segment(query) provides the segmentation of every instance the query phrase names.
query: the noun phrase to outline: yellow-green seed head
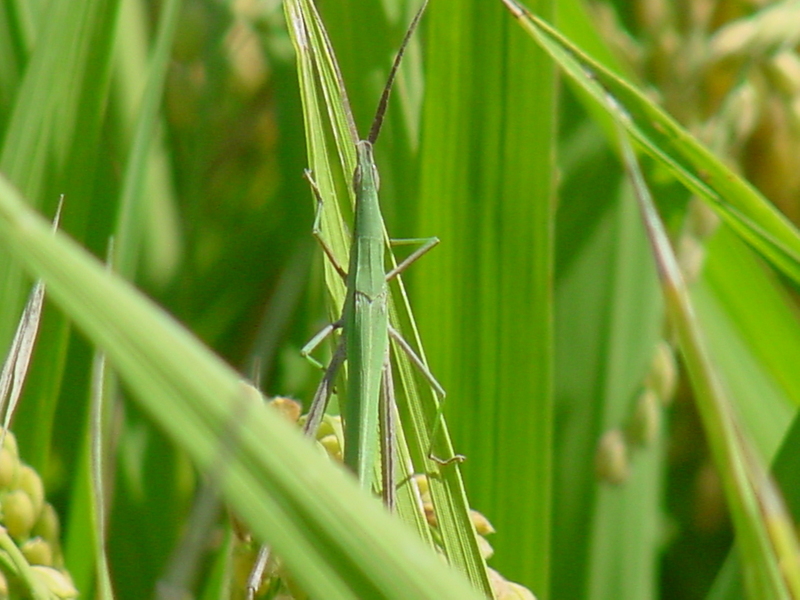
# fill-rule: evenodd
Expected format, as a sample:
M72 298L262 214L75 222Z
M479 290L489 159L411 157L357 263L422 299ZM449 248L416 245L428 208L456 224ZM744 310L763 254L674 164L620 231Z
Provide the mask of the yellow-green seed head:
M9 430L5 431L5 436L3 440L3 448L8 450L15 458L19 458L19 455L17 441L15 435Z
M426 520L430 526L435 528L438 527L438 522L434 508L433 504L430 502L423 502L423 509L425 516Z
M775 86L776 90L789 97L797 95L800 91L800 58L793 49L788 49L777 53L768 59L766 64L767 72L770 77L770 82Z
M429 484L426 476L421 474L417 474L414 478L421 496L424 498L429 495Z
M8 448L4 447L0 450L0 490L6 490L14 487L17 483L20 465L19 459Z
M509 582L511 594L508 598L508 600L537 600L536 596L528 589L521 585L513 582Z
M339 440L336 435L330 434L318 440L330 457L340 461L343 459L342 447Z
M627 430L628 440L632 446L648 447L656 438L659 431L661 419L661 405L658 397L655 392L648 388L645 388L638 398L629 422Z
M773 52L785 44L785 39L791 39L793 32L792 25L796 22L798 7L793 3L774 3L770 9L735 20L718 29L710 40L709 48L711 55L710 60L721 60L728 57L761 57Z
M705 260L705 249L702 243L695 237L691 235L682 235L679 241L677 254L679 266L686 283L690 284L696 281L701 273Z
M629 475L629 468L628 449L622 432L618 429L612 429L605 432L601 438L597 448L595 460L596 474L600 480L617 485L624 483Z
M316 434L317 439L320 439L329 435L335 435L334 429L331 423L327 420L324 417L318 426ZM300 424L304 425L307 417L305 414L300 420Z
M60 536L60 525L57 513L50 503L45 503L39 516L38 520L35 524L32 531L33 535L39 536L52 544L58 543Z
M27 538L36 520L33 502L26 492L19 490L13 490L5 494L2 499L3 523L11 536L18 540Z
M344 436L341 421L341 417L335 416L325 415L321 421L316 433L316 439L324 449L328 456L340 461L343 460L343 454ZM301 421L305 421L305 416Z
M675 355L670 344L665 340L661 340L658 344L645 383L646 387L652 389L659 399L664 405L668 405L674 397L678 379L678 368Z
M765 107L764 98L764 86L755 82L751 79L743 81L729 92L719 111L714 118L711 125L714 131L711 135L732 152L744 145L756 130ZM692 213L696 205L709 206L695 197L690 204L687 217L688 231L696 235L701 239L705 239L713 230L709 231L697 226L702 224L695 221L696 216ZM716 217L715 224L719 223L720 218ZM712 209L707 209L713 213Z
M420 499L426 520L431 527L437 527L437 522L431 496L427 476L420 474L414 475L414 482L420 495Z
M267 401L265 397L258 388L248 381L244 380L239 380L239 401L243 402L245 407L246 405L260 406L266 403Z
M495 533L495 529L486 517L480 512L470 509L470 517L477 533L482 536L489 535Z
M491 568L487 568L487 573L488 575L493 597L498 600L503 599L507 599L510 592L509 582L498 572Z
M320 439L328 435L334 435L339 439L343 441L344 437L341 417L337 415L338 416L325 415L323 418L317 431L317 439Z
M44 487L41 479L36 471L32 467L23 464L20 468L17 488L25 491L32 501L34 510L34 519L37 521L44 504Z
M495 600L536 600L535 595L529 590L523 586L507 580L499 573L492 568L487 569L490 583Z
M287 397L277 396L270 400L269 405L277 410L293 423L297 423L300 418L302 410L301 404L295 400Z
M31 567L35 575L47 588L53 595L62 600L67 600L77 598L79 593L75 588L68 574L50 567L35 565Z
M20 548L21 551L29 563L33 565L53 566L53 550L49 543L40 537L33 537L25 542Z
M487 560L493 556L494 552L493 548L489 542L484 537L479 535L477 538L478 548L481 555L484 560Z

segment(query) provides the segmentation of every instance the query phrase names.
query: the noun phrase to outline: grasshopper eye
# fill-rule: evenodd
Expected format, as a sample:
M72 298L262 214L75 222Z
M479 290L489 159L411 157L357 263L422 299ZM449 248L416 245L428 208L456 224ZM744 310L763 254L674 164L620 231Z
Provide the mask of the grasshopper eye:
M362 179L361 166L360 164L357 164L353 174L353 189L357 189L360 187Z

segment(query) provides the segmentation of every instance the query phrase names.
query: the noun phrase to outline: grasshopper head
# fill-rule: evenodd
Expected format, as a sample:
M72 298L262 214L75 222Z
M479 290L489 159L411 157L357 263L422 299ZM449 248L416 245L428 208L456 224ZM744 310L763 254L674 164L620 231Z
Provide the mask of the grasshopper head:
M377 168L374 159L372 143L366 140L361 140L356 143L357 157L357 165L354 172L353 179L353 184L355 191L366 185L372 185L377 192L380 186L380 180Z

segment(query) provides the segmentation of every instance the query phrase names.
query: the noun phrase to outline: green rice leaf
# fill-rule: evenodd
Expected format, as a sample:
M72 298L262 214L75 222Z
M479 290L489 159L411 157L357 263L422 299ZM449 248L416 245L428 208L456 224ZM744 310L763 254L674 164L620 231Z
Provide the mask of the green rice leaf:
M297 430L268 408L256 392L170 318L61 234L53 234L46 222L26 207L18 192L4 179L0 179L0 234L4 247L47 283L52 298L63 307L92 341L102 348L148 414L209 473L218 480L224 497L258 536L272 544L294 576L311 595L328 598L478 598L468 583L398 522L388 516L376 501L365 496L342 470L330 464Z
M750 598L796 598L800 590L796 566L798 543L790 519L777 490L740 421L709 355L690 298L668 239L640 170L631 146L620 126L622 149L626 169L633 185L655 257L667 309L693 387L698 408L715 462L720 473L737 534L737 544L744 568L744 579Z
M723 217L730 227L746 240L779 269L796 282L800 282L800 238L794 226L750 185L727 167L690 134L638 89L579 49L554 28L513 0L504 0L507 7L540 46L555 60L568 76L609 112L617 114L629 134L652 156L663 165L690 190L705 200ZM609 95L615 100L612 104L606 100Z

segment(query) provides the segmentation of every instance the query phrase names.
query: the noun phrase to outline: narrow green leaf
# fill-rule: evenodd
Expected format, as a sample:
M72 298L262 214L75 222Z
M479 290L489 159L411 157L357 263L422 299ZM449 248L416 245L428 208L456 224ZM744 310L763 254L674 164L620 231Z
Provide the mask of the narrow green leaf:
M151 211L148 198L143 191L148 180L145 176L148 160L152 156L153 141L160 118L160 110L168 63L180 14L181 0L169 0L162 5L158 29L150 60L148 77L136 123L135 131L128 154L114 236L115 257L112 262L120 273L132 279L134 275L139 253L139 248Z
M0 234L4 247L47 283L52 298L63 307L88 336L104 350L148 414L207 471L217 475L225 498L257 535L273 545L295 577L313 596L329 598L450 598L462 600L479 597L461 576L441 562L439 557L357 488L351 477L327 461L298 431L267 407L237 376L172 320L116 276L107 271L61 234L53 234L47 224L26 207L18 193L5 179L0 179ZM221 453L230 458L222 466L218 461Z
M109 389L117 389L113 384L112 375L107 373L105 355L99 352L94 355L92 375L91 424L89 461L91 469L91 496L93 508L94 526L92 530L94 537L95 562L97 571L96 583L98 600L113 600L114 594L107 552L107 534L108 512L106 500L108 488L106 461L109 454L108 433L109 429L108 408Z
M620 137L625 166L634 188L656 261L668 314L692 383L698 408L716 465L720 472L737 534L737 543L744 566L745 583L751 597L768 599L796 597L800 591L791 576L794 570L790 567L797 559L797 542L788 516L782 506L779 496L725 392L723 385L714 367L702 337L696 316L675 257L629 142L620 124ZM787 540L788 550L780 544Z
M710 240L706 250L707 260L704 272L704 279L734 320L735 325L756 358L785 391L789 401L800 407L800 381L796 376L796 363L793 358L800 349L800 327L793 300L773 274L768 272L748 248L734 240L730 230L723 229Z
M797 413L797 382L795 362L791 359L800 351L800 325L794 311L793 302L755 257L753 252L727 228L722 228L707 244L708 257L703 277L692 290L692 297L707 336L710 350L725 379L759 454L772 463L772 470L795 523L800 516L800 483L797 466L797 452L800 429ZM716 600L742 598L742 565L736 552L731 552L708 597Z
M471 503L495 525L493 566L505 577L529 587L541 600L550 597L552 469L552 289L554 209L552 181L555 110L555 72L546 55L528 43L496 4L456 0L432 3L427 32L426 84L423 116L417 234L436 233L443 242L414 277L414 298L421 329L433 367L448 391L446 411L456 450L467 457L462 467ZM544 1L538 5L549 16L555 4Z
M794 226L750 185L727 167L673 119L635 87L580 50L554 28L514 0L503 0L507 7L540 46L555 60L568 76L590 94L593 99L611 113L617 113L629 133L649 153L689 189L707 201L737 233L750 243L779 269L796 282L800 282L800 238ZM608 94L614 98L615 105L607 103Z

